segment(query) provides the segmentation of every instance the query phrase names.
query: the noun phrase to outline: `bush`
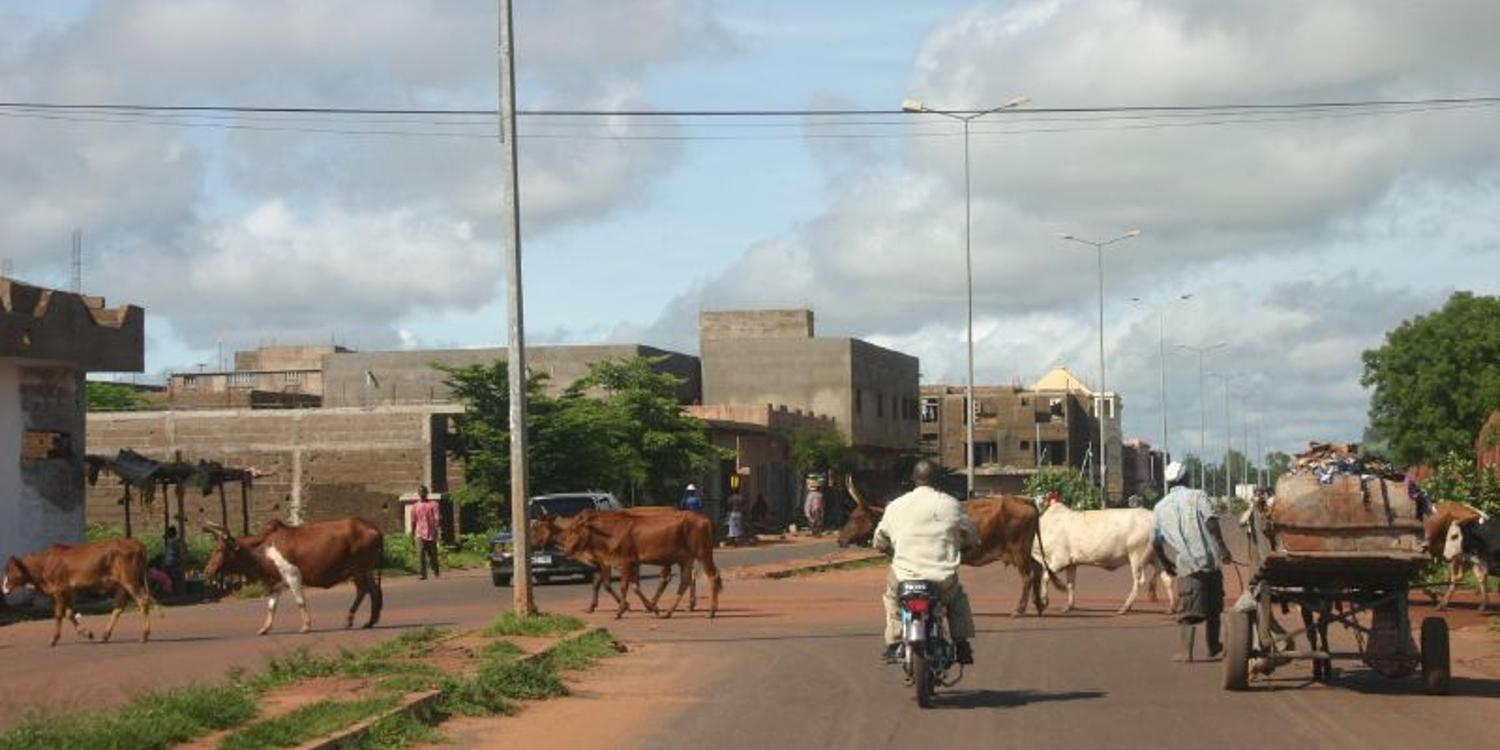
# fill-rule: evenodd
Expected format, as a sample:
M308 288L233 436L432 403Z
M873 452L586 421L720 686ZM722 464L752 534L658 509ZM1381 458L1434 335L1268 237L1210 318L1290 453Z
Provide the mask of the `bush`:
M465 569L486 566L488 562L489 540L491 535L487 533L461 534L457 548L439 544L439 564L441 569ZM421 571L418 546L413 538L406 534L397 533L385 535L382 562L383 568L414 573Z
M1449 453L1439 461L1430 478L1421 483L1422 488L1434 502L1452 501L1469 504L1488 514L1500 513L1500 478L1493 469L1483 471L1476 468L1474 459L1457 453Z
M1104 506L1098 489L1087 480L1071 469L1056 467L1045 467L1030 477L1024 485L1023 494L1029 498L1046 497L1053 491L1057 491L1061 502L1071 508L1077 510L1096 509Z

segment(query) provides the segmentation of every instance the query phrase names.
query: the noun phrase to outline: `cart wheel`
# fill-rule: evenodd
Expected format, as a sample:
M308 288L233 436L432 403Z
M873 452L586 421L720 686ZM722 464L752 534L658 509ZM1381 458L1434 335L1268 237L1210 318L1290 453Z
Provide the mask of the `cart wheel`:
M1251 642L1252 614L1233 612L1228 616L1227 635L1223 660L1223 688L1227 690L1240 691L1248 689L1249 661Z
M1450 666L1449 634L1446 620L1439 617L1427 617L1422 621L1421 636L1421 661L1424 692L1430 695L1444 695L1448 693L1451 673Z

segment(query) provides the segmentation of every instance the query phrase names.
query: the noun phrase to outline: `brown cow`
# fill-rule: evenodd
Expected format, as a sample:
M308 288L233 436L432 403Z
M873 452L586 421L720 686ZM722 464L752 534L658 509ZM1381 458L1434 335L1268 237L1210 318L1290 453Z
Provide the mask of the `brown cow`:
M302 621L301 633L310 632L311 625L304 594L304 587L330 588L351 579L356 587L356 598L348 613L345 627L352 627L355 614L367 594L371 600L369 621L363 626L368 629L378 623L383 604L380 565L383 549L383 533L363 518L350 518L291 526L273 518L258 535L235 538L217 524L206 524L204 528L219 539L204 572L207 578L225 573L242 576L248 581L262 582L270 588L266 621L257 633L262 636L271 630L281 589L289 589L298 605Z
M585 611L591 613L596 611L601 587L620 605L629 608L624 598L629 593L623 590L617 595L612 584L613 569L606 560L598 559L590 549L582 549L577 556L570 556L578 562L596 569L593 582L591 600ZM531 521L531 539L535 549L557 545L557 537L561 526L570 522L551 523L545 518ZM672 566L664 566L661 570L659 586L655 596L648 602L643 598L642 602L648 611L655 613L661 595L670 581L672 574ZM656 506L641 506L612 512L617 512L635 516L682 513L678 509ZM695 574L692 565L681 568L681 575L689 581L689 611L695 611L697 606Z
M1447 608L1464 571L1466 557L1463 553L1461 542L1451 552L1447 550L1450 531L1460 527L1481 522L1485 517L1480 511L1468 505L1456 502L1442 502L1436 504L1432 513L1424 521L1424 533L1427 550L1432 557L1445 563L1449 574L1449 583L1438 607L1439 611ZM1477 561L1474 568L1481 600L1478 611L1484 612L1488 606L1488 567Z
M1041 588L1043 574L1061 587L1054 572L1032 556L1033 541L1040 546L1038 510L1029 502L1008 496L972 500L962 503L981 540L977 548L965 553L962 558L963 565L979 567L998 561L1017 568L1023 583L1020 598L1012 616L1024 615L1029 594L1039 616L1044 610ZM846 484L856 505L838 536L840 547L867 543L871 540L884 508L867 503L849 478Z
M66 617L72 621L78 634L92 640L94 634L83 626L80 615L73 607L74 596L78 591L97 590L111 591L114 597L111 615L101 640L108 642L123 612L127 598L134 600L142 613L144 624L141 641L148 642L150 634L149 612L153 602L146 581L147 562L144 546L136 540L120 538L71 546L56 544L43 551L20 558L10 556L6 562L5 577L0 589L6 595L23 585L31 585L39 592L53 599L55 626L50 645L55 646L59 639L62 621Z
M624 598L632 587L648 610L654 608L640 590L638 578L640 565L678 566L688 573L680 581L676 599L664 617L670 617L676 610L692 582L694 565L700 563L711 583L709 617L715 617L722 583L713 559L714 533L711 522L701 514L681 511L635 514L625 511L599 512L585 511L573 517L560 521L550 519L542 522L547 528L542 535L569 556L579 560L585 556L621 570L621 602L615 617L622 617L627 608ZM664 577L657 593L658 598L668 582Z

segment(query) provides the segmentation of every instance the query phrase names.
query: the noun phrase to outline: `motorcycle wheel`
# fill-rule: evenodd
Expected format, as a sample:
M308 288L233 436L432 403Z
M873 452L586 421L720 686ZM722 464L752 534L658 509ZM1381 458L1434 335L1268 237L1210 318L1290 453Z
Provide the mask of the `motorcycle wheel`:
M929 657L924 644L908 644L910 662L912 673L912 681L915 689L917 702L920 708L930 708L933 692L932 675L929 663Z

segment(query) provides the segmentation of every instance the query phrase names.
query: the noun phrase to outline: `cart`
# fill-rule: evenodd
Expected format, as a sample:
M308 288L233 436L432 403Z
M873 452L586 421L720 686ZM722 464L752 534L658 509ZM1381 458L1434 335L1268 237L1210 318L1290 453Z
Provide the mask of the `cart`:
M1389 678L1403 678L1419 673L1426 694L1446 694L1450 680L1448 623L1437 616L1422 620L1419 647L1412 636L1407 597L1429 559L1422 546L1417 508L1400 485L1376 477L1344 476L1331 483L1308 475L1292 475L1278 483L1275 507L1253 507L1246 516L1251 571L1244 594L1228 615L1222 682L1226 690L1248 690L1251 674L1266 675L1295 660L1312 660L1314 680L1327 683L1333 679L1333 660L1359 660ZM1355 651L1334 651L1328 633L1334 624L1354 632ZM1297 612L1302 626L1288 631L1274 615Z

